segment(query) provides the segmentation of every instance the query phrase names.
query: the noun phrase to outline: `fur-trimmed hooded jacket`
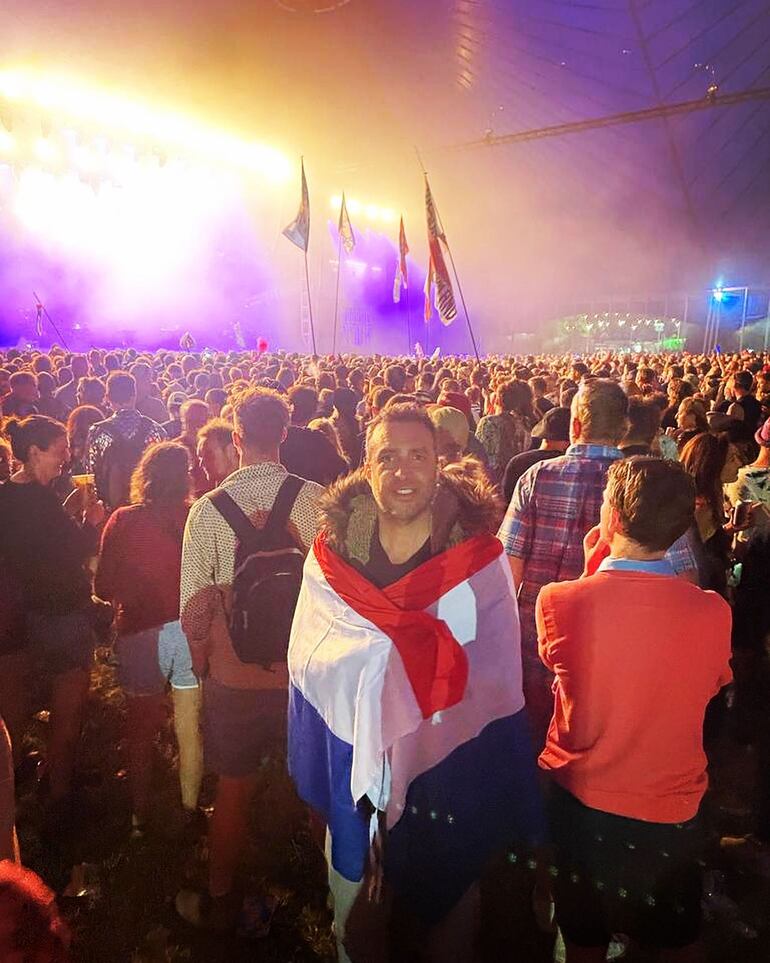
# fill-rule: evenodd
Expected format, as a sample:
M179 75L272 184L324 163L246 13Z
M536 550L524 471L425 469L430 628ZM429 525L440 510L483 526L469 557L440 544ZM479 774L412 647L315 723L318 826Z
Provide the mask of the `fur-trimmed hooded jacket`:
M496 534L504 509L500 497L488 481L481 467L472 459L465 459L440 471L432 509L431 553L435 555L479 534ZM348 561L354 560L365 566L368 562L371 542L377 522L377 510L371 490L363 471L359 470L334 483L320 499L320 528L326 535L330 547Z

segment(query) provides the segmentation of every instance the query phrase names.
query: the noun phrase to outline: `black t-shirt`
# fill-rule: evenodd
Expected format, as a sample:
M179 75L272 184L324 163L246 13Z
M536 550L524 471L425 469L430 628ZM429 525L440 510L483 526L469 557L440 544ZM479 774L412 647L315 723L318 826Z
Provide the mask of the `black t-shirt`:
M744 424L748 432L753 436L759 426L762 410L760 402L753 395L747 395L737 400L737 404L741 405L744 411Z
M289 473L317 483L326 486L348 471L348 464L338 453L330 441L319 431L297 426L290 426L285 440L280 447L280 460Z
M507 504L510 503L517 481L531 466L543 460L549 460L564 453L562 451L535 449L523 452L512 457L508 463L503 476L502 484L503 496Z
M20 484L8 481L0 485L0 563L21 590L26 610L61 615L80 610L89 604L91 596L91 580L85 566L90 556L96 554L98 547L98 531L90 525L81 526L69 516L60 503L53 489L33 482Z
M418 551L403 563L397 564L391 562L380 542L378 528L375 528L370 545L369 561L366 565L354 559L350 561L373 584L378 588L382 589L392 584L431 558L431 547L429 537Z

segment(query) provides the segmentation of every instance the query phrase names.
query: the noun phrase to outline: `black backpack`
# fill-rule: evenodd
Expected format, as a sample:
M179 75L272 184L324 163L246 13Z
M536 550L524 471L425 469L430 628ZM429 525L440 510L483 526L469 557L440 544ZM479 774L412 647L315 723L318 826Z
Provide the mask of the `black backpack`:
M293 505L304 482L302 478L289 474L280 487L264 527L258 530L229 494L221 488L208 497L237 537L236 545L232 605L229 623L229 630L235 652L243 663L261 665L268 669L273 662L286 661L290 631L302 579L304 554L286 528Z
M125 437L117 431L110 432L111 440L105 451L99 466L98 476L95 480L97 489L110 510L130 504L131 477L147 446L147 440L153 425L150 419L143 417L137 432L130 438Z

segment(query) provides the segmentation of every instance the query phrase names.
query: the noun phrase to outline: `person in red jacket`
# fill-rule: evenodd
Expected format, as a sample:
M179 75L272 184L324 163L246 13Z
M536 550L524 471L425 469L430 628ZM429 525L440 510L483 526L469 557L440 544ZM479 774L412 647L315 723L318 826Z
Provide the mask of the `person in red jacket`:
M69 929L58 910L54 894L35 873L9 860L0 862L0 959L7 963L70 963L71 957L69 950L71 937Z
M182 540L190 499L190 462L186 446L176 442L160 442L147 449L133 475L131 494L132 504L114 511L104 528L94 588L100 597L111 600L116 608L117 632L118 678L128 701L127 734L129 747L134 832L141 833L148 813L152 745L164 719L166 682L171 682L174 705L174 719L180 754L180 776L183 808L190 813L195 811L202 773L202 755L198 733L199 687L192 665L188 644L178 620L179 611Z
M662 952L664 960L698 961L701 893L699 807L707 786L706 759L701 738L707 702L730 680L731 611L724 599L677 577L664 554L693 522L695 498L693 483L678 463L636 456L611 466L601 510L601 537L611 550L592 576L548 585L541 590L536 606L539 652L544 665L555 674L554 711L539 764L552 777L551 820L558 872L555 888L556 916L566 942L568 963L603 962L612 933L623 932L646 948Z

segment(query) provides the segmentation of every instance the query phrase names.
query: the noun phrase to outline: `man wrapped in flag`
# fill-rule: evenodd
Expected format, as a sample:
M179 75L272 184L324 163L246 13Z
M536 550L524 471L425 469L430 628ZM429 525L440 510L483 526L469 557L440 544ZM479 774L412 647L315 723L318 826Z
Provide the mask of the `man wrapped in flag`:
M372 889L372 877L362 886L373 852L384 851L384 876L393 894L394 913L403 908L418 918L429 944L439 931L462 933L452 959L471 960L473 925L478 908L478 880L489 857L508 845L536 843L541 834L541 813L522 691L518 612L510 570L493 533L499 512L495 496L456 466L455 473L438 471L434 427L424 410L409 404L389 407L372 422L367 433L365 467L333 486L324 498L321 531L307 560L290 641L289 769L301 796L326 821L330 887L334 901L339 960L357 959L345 923L367 916L359 911Z

